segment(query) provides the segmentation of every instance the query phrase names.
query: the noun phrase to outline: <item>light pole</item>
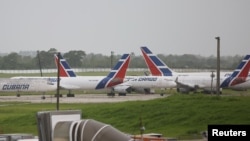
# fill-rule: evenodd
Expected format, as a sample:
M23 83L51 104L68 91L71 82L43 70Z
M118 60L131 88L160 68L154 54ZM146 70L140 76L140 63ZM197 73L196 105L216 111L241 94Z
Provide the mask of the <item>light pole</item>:
M40 54L38 50L37 53L38 60L40 72L41 78L43 76L42 71L41 62L40 58Z
M220 37L215 37L215 38L217 41L217 79L216 90L216 94L219 95L220 93Z
M113 57L114 53L115 52L111 51L111 70L113 67Z
M57 61L57 95L56 93L57 101L57 110L59 110L59 104L60 90L60 59L59 55L60 57L60 52L58 52L57 57L58 58Z

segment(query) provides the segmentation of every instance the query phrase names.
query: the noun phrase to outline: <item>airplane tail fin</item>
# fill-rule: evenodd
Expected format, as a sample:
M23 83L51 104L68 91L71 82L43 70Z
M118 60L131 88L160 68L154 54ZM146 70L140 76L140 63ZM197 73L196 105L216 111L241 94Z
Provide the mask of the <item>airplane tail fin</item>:
M222 87L228 87L232 86L245 82L248 76L250 68L250 55L246 55L239 65L238 66L231 75L232 76L230 76L223 81L220 86L220 87L224 88Z
M58 58L60 58L59 68L60 70L60 77L76 77L76 76L75 72L71 68L68 63L62 56L61 54L56 54L54 55L55 59L55 63L57 67Z
M154 54L146 47L141 47L141 50L145 61L147 65L150 70L151 74L154 76L173 76L173 72L174 73L161 59Z
M112 69L108 75L97 85L96 89L100 89L106 87L111 87L118 84L122 83L124 80L128 66L130 62L130 54L123 54L122 56L117 63Z

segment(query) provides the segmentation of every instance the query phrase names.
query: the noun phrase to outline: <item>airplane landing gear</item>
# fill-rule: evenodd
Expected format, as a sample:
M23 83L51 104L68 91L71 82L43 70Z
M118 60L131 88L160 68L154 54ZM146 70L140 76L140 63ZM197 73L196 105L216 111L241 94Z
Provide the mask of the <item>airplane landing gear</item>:
M46 99L44 91L43 94L41 98L42 99Z
M68 92L67 97L75 97L75 96L72 92L71 94L71 90L69 90L69 94Z
M115 93L113 92L109 92L111 93L107 93L107 97L108 96L114 97L115 95Z

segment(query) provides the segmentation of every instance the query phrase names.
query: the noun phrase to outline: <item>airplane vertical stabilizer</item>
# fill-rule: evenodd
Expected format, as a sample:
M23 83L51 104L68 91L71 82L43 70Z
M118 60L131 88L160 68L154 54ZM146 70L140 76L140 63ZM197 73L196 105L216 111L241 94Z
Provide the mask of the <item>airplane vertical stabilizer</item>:
M62 56L61 54L56 54L54 55L55 59L55 63L57 67L58 58L60 58L60 64L59 62L60 67L59 65L60 73L60 77L76 77L76 76L75 72L71 68L67 62Z
M125 77L128 66L130 62L130 54L123 54L122 56L117 63L106 77L97 85L96 89L101 89L107 87L111 87L118 84L122 83Z
M141 47L141 50L145 61L147 65L150 70L151 74L154 76L173 76L173 71L158 57L154 54L146 47Z
M231 75L232 76L230 76L223 81L220 86L220 87L224 88L222 87L228 87L236 85L241 83L246 82L246 80L248 76L250 68L250 55L246 55L239 65L238 66Z

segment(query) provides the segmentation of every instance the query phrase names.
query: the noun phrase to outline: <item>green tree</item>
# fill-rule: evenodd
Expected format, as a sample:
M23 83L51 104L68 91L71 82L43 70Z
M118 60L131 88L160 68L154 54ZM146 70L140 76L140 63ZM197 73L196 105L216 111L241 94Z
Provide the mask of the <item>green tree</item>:
M36 62L32 61L35 60L30 56L21 56L21 58L20 63L22 67L21 68L25 69L38 69L38 65L37 67ZM16 68L16 69L20 69L20 68Z
M67 61L70 65L72 67L78 67L78 68L83 66L82 63L83 65L83 60L85 55L86 55L84 51L78 50L79 51L75 50L72 50L74 51L70 51L64 54L63 56Z
M54 54L58 53L57 52L57 50L53 48L49 49L51 50L45 51L38 51L38 52L35 59L37 60L37 64L39 64L39 60L40 60L40 64L42 69L47 68L56 68L55 62L54 59Z
M21 56L14 52L9 54L8 55L3 57L2 68L5 69L13 69L20 68L21 65L19 64Z

